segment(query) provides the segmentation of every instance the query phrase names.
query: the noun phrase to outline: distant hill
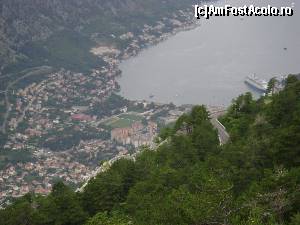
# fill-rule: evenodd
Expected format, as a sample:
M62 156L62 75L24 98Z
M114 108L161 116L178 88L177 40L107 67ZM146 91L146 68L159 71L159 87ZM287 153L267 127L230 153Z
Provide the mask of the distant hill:
M94 33L100 35L103 40L109 41L111 34L116 34L131 30L138 29L142 24L157 20L162 16L165 16L177 9L181 9L189 7L194 2L191 0L129 0L28 0L1 0L0 5L1 9L0 14L0 70L9 71L16 69L16 63L22 64L17 67L26 67L27 65L43 64L43 60L47 62L59 57L61 53L56 49L61 49L60 43L67 43L64 50L67 52L74 52L74 48L78 50L86 49L94 44L92 37ZM70 56L65 53L64 57Z

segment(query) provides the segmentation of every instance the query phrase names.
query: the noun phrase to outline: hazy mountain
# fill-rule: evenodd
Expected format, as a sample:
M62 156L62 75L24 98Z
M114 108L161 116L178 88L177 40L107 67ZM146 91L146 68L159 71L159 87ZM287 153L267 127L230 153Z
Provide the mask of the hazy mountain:
M102 33L107 36L111 33L125 31L129 27L137 30L139 23L156 19L176 9L187 7L194 2L191 0L167 0L163 1L159 0L60 0L1 0L0 5L1 9L0 14L0 64L2 69L9 64L14 62L27 60L34 55L41 55L41 46L36 46L36 42L46 41L51 37L60 36L55 38L55 42L60 41L62 37L69 39L76 37L81 36L89 40L93 33ZM25 47L30 45L29 50ZM44 45L46 43L38 43Z

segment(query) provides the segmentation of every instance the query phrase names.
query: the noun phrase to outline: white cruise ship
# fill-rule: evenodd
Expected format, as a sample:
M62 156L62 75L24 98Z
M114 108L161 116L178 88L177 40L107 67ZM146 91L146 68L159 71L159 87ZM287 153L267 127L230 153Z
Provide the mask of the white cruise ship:
M268 82L264 80L260 79L254 74L252 75L250 75L246 77L245 82L245 83L254 88L260 91L265 92L266 92L268 86Z

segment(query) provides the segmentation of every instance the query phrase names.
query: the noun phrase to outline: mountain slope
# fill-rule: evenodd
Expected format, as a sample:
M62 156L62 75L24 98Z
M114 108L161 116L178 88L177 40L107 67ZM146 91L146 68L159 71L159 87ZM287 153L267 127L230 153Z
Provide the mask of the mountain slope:
M120 33L134 29L137 29L145 23L157 20L163 15L165 16L179 9L190 7L193 1L189 0L182 1L178 0L168 0L164 1L156 0L150 0L146 1L138 0L88 0L84 1L80 0L29 0L25 2L21 0L2 0L0 4L1 9L0 14L0 63L2 71L7 66L13 63L21 62L25 63L24 68L27 63L32 64L36 64L36 58L51 54L44 49L52 46L47 41L52 36L52 43L56 43L62 41L71 42L86 42L84 46L79 46L79 49L88 50L87 45L90 47L93 44L89 42L94 33L100 33L108 38L112 34ZM32 57L34 62L28 63ZM41 65L42 61L37 63Z

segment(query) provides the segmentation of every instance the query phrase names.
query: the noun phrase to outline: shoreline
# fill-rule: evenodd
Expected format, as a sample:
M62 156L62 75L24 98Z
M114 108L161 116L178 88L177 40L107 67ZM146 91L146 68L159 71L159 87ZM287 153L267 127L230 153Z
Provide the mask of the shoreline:
M134 34L129 31L123 34L118 37L122 40L128 41L128 44L123 49L119 49L112 44L110 45L102 45L100 44L93 47L90 51L91 53L100 58L106 62L108 66L102 67L102 70L94 69L95 73L103 73L107 76L112 76L119 87L116 93L120 92L122 88L116 79L117 78L123 76L122 72L120 68L120 64L125 61L133 58L138 56L141 52L162 43L172 37L173 37L179 33L196 29L199 25L199 21L194 18L193 14L190 10L186 9L187 10L179 10L177 13L173 13L173 18L163 18L164 24L161 20L157 21L158 25L154 26L144 24L144 29L142 29L141 34ZM143 101L148 101L153 102L159 104L166 104L158 102L144 99ZM164 32L164 29L169 30ZM141 101L136 99L134 101ZM177 18L182 17L184 18Z
M142 51L152 47L165 41L172 37L181 32L188 31L194 29L198 27L197 21L189 20L192 22L187 22L182 24L182 26L178 27L173 27L171 32L162 33L162 35L157 37L151 42L145 43L145 45L135 45L138 49L131 51L127 48L123 51L118 49L112 48L109 46L97 46L91 49L91 52L100 57L104 57L105 61L110 65L114 67L119 74L114 78L122 76L122 72L119 68L119 65L124 61L134 57L137 57ZM76 192L82 192L89 182L93 179L100 173L104 172L109 169L112 164L120 159L124 159L135 160L135 157L141 152L138 149L135 153L131 154L121 155L117 155L110 159L106 161L100 166L95 169L87 180L81 186L76 189ZM112 54L114 57L107 58L106 53ZM166 104L153 101L150 101L156 104ZM151 148L153 150L161 144L157 144L156 146ZM186 18L188 19L191 14L187 13ZM146 100L141 100L144 102L149 102ZM140 101L138 100L131 100L134 101ZM130 36L132 35L126 33ZM185 105L190 105L189 103ZM120 90L116 91L119 92Z

